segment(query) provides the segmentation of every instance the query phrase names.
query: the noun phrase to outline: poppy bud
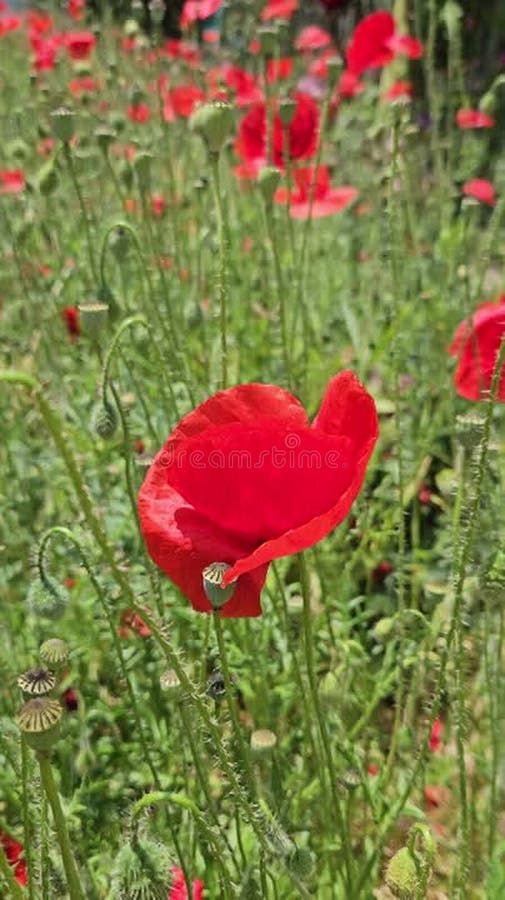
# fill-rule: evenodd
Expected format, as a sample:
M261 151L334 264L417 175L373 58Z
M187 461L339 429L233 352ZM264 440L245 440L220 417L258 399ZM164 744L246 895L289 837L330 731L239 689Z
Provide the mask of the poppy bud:
M236 586L234 582L226 587L221 586L226 571L230 568L229 564L221 562L215 562L206 567L202 573L204 590L214 610L220 609L231 597L235 590Z
M218 154L231 132L233 125L233 113L231 105L224 101L216 101L200 106L192 115L190 121L190 127L202 137L210 153Z
M278 32L276 28L272 26L263 26L257 29L257 33L260 45L260 52L266 57L270 57L275 54L279 41Z
M72 110L65 107L60 107L51 113L51 123L54 136L67 145L74 135L75 129L75 116Z
M351 767L343 772L339 779L339 782L342 787L351 792L361 784L361 776L359 771L357 768Z
M414 900L417 895L418 881L418 869L415 858L408 847L403 847L393 856L388 865L385 876L386 883L393 895L401 900Z
M334 672L328 671L322 678L319 684L318 691L321 701L329 706L333 705L341 700L342 693L339 679Z
M38 173L37 180L40 193L44 196L48 196L55 190L58 185L58 180L57 171L54 159L50 159L41 167Z
M182 688L180 680L177 674L174 670L168 670L160 676L160 685L161 689L172 697L177 698L182 694Z
M31 748L38 751L46 751L51 749L58 738L60 733L60 722L63 712L61 705L58 701L43 697L33 699L24 704L15 717L16 722L26 741Z
M288 126L290 125L294 117L296 111L297 105L295 101L291 98L284 98L280 101L279 108L279 117L283 125Z
M149 188L151 177L151 163L153 158L151 154L143 151L136 156L133 163L133 167L135 172L141 189L145 190Z
M92 428L97 435L103 439L107 439L113 436L116 430L118 422L117 414L115 409L108 401L104 401L96 406L92 415Z
M31 613L35 616L50 619L56 619L60 617L65 609L68 601L67 591L51 579L46 577L44 583L38 579L34 580L30 586L27 596L27 605Z
M257 179L258 185L263 197L264 202L268 205L272 203L273 197L278 186L281 176L280 170L272 166L261 168Z
M117 898L121 897L136 898L161 898L167 896L167 886L170 877L171 861L168 853L163 844L150 840L143 836L139 836L124 844L115 858L111 876L112 896Z
M272 731L265 729L261 729L252 732L250 740L251 752L257 757L270 756L277 744L277 736Z
M382 617L375 625L373 631L375 639L380 643L384 643L394 636L395 626L395 621L393 617Z
M30 696L43 696L50 693L56 687L56 679L53 673L46 669L39 668L26 671L18 676L17 683L22 692Z
M288 857L287 864L288 868L293 874L302 879L306 879L311 875L314 865L313 855L308 848L296 848L292 854Z
M65 666L68 660L70 653L70 649L68 645L64 640L57 638L52 638L47 640L40 646L39 653L40 658L45 665L51 670L56 672Z

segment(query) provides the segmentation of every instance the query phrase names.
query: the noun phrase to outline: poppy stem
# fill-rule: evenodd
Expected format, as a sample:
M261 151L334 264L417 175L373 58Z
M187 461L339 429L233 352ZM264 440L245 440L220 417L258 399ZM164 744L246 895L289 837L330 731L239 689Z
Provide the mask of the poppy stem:
M226 243L225 232L224 215L221 190L219 164L219 153L209 153L211 166L217 230L219 260L218 271L218 287L220 310L219 316L220 322L221 362L221 388L225 389L228 384L228 355L227 332L227 292Z
M81 878L78 872L72 851L71 844L64 815L55 782L51 763L48 755L42 751L37 754L42 785L52 811L55 828L59 844L66 877L70 900L86 900L81 887Z
M98 289L99 279L98 268L97 268L88 214L74 164L71 151L68 142L63 142L63 153L75 191L78 201L85 232L90 268L91 273L94 281L94 287Z
M28 892L30 900L34 899L34 874L32 850L32 823L30 814L29 795L30 767L30 758L27 745L24 739L21 739L21 765L22 795L23 829L24 852L28 876Z
M353 862L348 830L337 790L338 777L335 768L329 739L317 686L313 651L312 612L310 600L310 593L308 573L305 555L302 551L299 556L300 581L303 600L303 615L305 650L308 678L312 701L319 730L329 776L330 787L337 827L341 838L344 857L347 896L351 898L359 895L353 891Z

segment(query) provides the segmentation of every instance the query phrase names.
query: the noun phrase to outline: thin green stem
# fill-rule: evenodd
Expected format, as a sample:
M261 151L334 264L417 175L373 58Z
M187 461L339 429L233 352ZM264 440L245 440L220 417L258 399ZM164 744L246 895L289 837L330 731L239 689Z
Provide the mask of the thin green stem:
M96 263L94 247L91 232L88 214L75 168L71 150L68 143L64 141L63 148L63 153L78 200L85 232L90 269L92 275L96 286L98 286L99 280L98 269Z
M52 811L54 824L59 845L66 877L70 900L86 900L81 887L81 878L77 869L73 854L65 818L54 778L51 762L48 755L39 752L37 755L42 785Z
M220 329L221 361L221 388L225 389L228 385L228 350L227 327L227 302L228 298L226 254L227 250L226 243L223 206L220 181L219 154L210 154L216 220L217 224L217 234L219 261L218 266L219 321Z

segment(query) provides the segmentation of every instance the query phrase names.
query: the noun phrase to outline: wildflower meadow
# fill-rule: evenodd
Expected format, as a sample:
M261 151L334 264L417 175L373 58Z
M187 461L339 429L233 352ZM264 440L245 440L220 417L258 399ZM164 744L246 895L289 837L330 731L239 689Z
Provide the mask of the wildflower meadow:
M0 897L9 900L392 900L505 899L505 148L505 11L502 0L110 0L0 3Z

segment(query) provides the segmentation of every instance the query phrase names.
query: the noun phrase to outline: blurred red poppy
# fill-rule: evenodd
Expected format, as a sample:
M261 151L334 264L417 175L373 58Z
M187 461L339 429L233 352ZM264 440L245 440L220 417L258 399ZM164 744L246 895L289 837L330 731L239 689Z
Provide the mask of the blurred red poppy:
M367 16L359 22L352 35L346 54L348 69L358 76L368 69L381 67L391 62L397 55L401 54L417 60L422 54L423 48L419 41L408 36L400 35L396 32L396 24L392 14L380 10Z
M150 120L150 107L144 102L140 102L138 103L129 105L127 111L128 118L133 122L143 124Z
M118 633L120 637L127 638L131 637L133 632L142 637L149 637L151 634L151 630L140 616L133 610L128 609L123 611L118 629Z
M495 126L495 119L488 115L478 110L468 109L460 109L456 115L456 122L459 128L463 129L488 128Z
M202 881L198 879L193 880L192 898L188 898L188 894L184 876L184 874L180 868L175 866L171 869L173 880L170 889L168 900L203 900L203 895L204 885Z
M317 147L319 120L319 111L314 99L304 94L298 93L294 95L296 106L290 125L283 125L278 112L277 103L274 108L273 123L273 164L284 169L285 155L292 160L308 159L315 154ZM235 145L236 151L243 161L256 167L256 171L266 162L267 152L266 142L267 138L266 105L262 102L254 105L247 113L240 123L238 136Z
M319 413L310 426L305 411L295 396L274 385L244 384L216 394L189 414L177 425L151 466L139 493L139 513L143 535L152 559L175 582L197 611L208 612L212 610L202 585L202 570L215 561L226 562L231 566L222 583L237 582L233 596L222 606L222 615L230 618L261 615L260 594L271 560L306 549L323 538L345 518L361 488L366 468L378 435L378 421L374 401L353 373L345 370L329 381Z
M85 0L68 0L68 6L67 10L68 14L72 19L76 20L80 20L83 16L84 11L85 7Z
M76 340L80 333L79 312L77 308L72 306L67 306L61 311L61 315L65 324L70 337L72 341Z
M316 169L312 168L301 168L294 171L293 175L296 188L290 191L284 188L278 189L273 197L276 203L289 203L289 212L291 217L297 219L317 218L324 217L340 212L352 203L358 197L358 190L351 186L331 187L329 172L327 166L320 166Z
M332 38L328 31L317 26L305 26L295 40L295 47L299 50L316 50L326 47L332 43Z
M0 832L0 843L2 846L6 857L9 864L14 867L14 876L17 882L22 886L26 886L28 881L27 874L27 870L25 860L21 858L24 850L23 846L19 843L11 836L5 832Z
M270 59L267 62L266 73L269 84L273 84L278 81L287 79L291 76L293 69L293 61L291 57L284 57L280 58Z
M18 194L25 190L25 177L22 170L16 169L18 170L4 170L0 171L0 194Z
M442 722L438 717L434 722L431 731L429 741L429 748L431 752L436 752L440 749L442 742Z
M398 80L393 83L390 88L381 95L381 100L387 101L408 100L413 96L414 89L411 82L403 80Z
M483 203L492 206L496 204L495 190L493 185L490 181L483 179L473 179L466 182L463 186L463 194L464 194L478 200Z
M275 18L290 19L298 7L298 0L269 0L262 11L260 17L262 21L267 21Z
M210 18L221 6L223 0L186 0L183 7L180 20L180 24L181 28L187 27L198 20L204 20Z
M494 370L501 343L505 335L505 294L502 294L497 303L484 303L474 312L471 322L464 320L457 329L448 353L458 358L454 379L457 393L464 398L471 400L482 400L490 390ZM497 399L505 403L505 367L501 372Z
M69 55L72 60L82 60L89 57L96 43L96 39L92 32L86 31L81 32L69 32L65 38L65 45Z
M203 91L195 85L189 84L185 85L180 85L167 92L164 97L164 105L163 114L166 121L172 121L178 117L186 118L190 117L199 103L205 100L205 95Z

